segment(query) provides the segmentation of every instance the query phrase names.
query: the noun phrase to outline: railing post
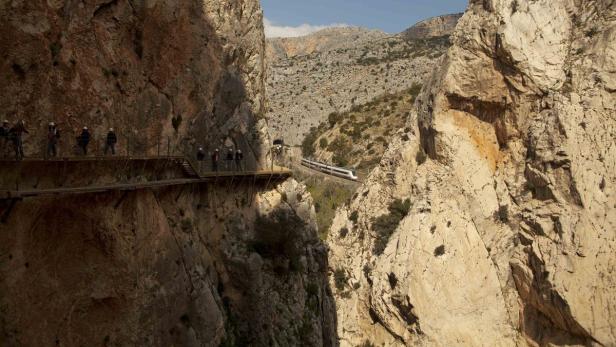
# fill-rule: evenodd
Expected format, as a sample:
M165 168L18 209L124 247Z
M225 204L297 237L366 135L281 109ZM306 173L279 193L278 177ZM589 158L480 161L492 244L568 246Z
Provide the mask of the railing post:
M167 153L167 157L170 157L170 137L168 137Z
M270 147L270 151L271 167L271 171L273 171L274 164L274 160L273 156L272 147Z

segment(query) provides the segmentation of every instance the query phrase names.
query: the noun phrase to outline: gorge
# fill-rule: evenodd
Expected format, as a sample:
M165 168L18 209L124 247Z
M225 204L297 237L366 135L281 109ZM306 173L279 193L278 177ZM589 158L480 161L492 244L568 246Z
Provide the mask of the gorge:
M258 0L54 0L40 1L0 0L0 111L11 122L25 120L25 160L0 159L0 346L616 346L616 23L616 0L470 0L465 14L430 18L397 35L355 27L327 29L305 37L265 40L261 5ZM13 199L10 194L19 190L101 185L116 182L135 184L157 179L186 179L179 157L195 165L195 151L201 146L210 158L216 149L244 152L244 171L274 170L299 160L302 146L318 159L361 170L361 181L336 192L337 183L305 170L284 181L235 178L151 188ZM92 158L73 159L71 142L85 125L92 131ZM60 160L44 160L47 124L53 121L61 129ZM108 128L118 132L118 156L99 158ZM289 147L276 155L272 141L282 138ZM334 188L316 194L314 186L322 183Z

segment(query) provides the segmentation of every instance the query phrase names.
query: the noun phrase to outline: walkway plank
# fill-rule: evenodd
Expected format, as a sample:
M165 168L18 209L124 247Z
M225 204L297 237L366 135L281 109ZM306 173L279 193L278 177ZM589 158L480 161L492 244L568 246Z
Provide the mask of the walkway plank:
M282 180L292 177L292 172L286 168L281 170L270 171L232 172L211 172L200 175L200 178L194 178L174 179L134 183L115 184L98 186L72 187L64 188L21 190L0 190L0 200L5 200L20 199L32 197L60 195L91 194L113 191L125 191L140 190L183 185L194 184L202 184L209 183L220 180L220 182L238 177L251 177L255 180L263 180L267 179L278 180Z

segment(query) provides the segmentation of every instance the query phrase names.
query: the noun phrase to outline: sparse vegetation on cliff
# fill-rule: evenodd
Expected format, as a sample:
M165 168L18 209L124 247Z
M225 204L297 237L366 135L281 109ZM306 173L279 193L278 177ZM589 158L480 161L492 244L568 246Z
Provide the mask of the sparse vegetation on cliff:
M363 105L356 105L348 112L330 114L327 121L312 129L303 141L302 148L305 155L315 156L319 160L326 162L331 162L339 166L348 166L357 168L360 173L365 175L378 164L392 136L404 127L417 96L423 85L415 83L409 88L399 93L383 95Z
M372 228L375 233L375 240L373 248L373 253L376 255L381 255L385 249L390 238L402 220L408 213L411 207L411 203L409 199L405 200L395 199L390 205L388 209L389 213L375 219L372 224Z

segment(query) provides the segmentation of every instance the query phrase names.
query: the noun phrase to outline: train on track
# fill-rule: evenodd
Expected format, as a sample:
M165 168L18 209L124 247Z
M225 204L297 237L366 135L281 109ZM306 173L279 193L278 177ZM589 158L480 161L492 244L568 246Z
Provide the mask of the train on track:
M354 181L358 181L358 177L356 171L349 169L337 167L314 161L307 159L302 159L301 162L302 165L311 169L322 172L326 174L346 179Z

